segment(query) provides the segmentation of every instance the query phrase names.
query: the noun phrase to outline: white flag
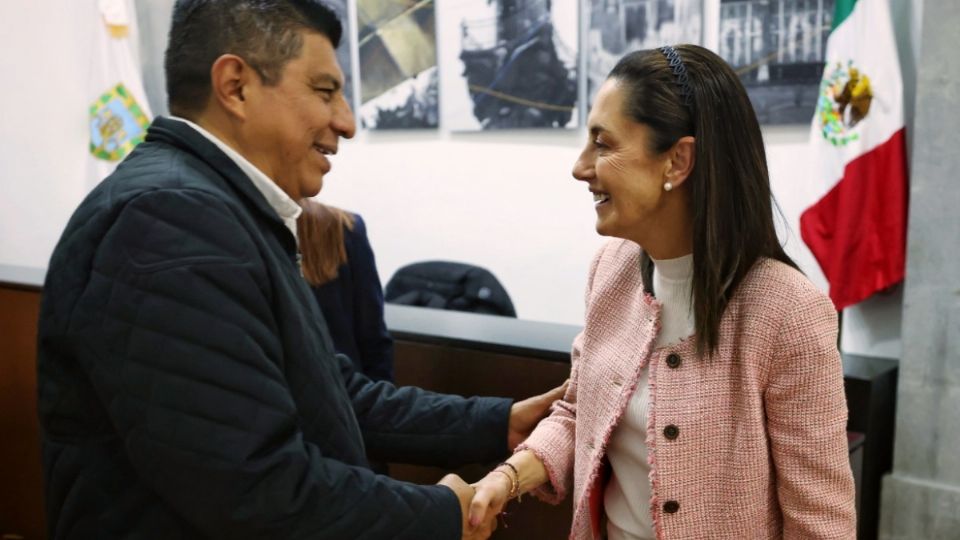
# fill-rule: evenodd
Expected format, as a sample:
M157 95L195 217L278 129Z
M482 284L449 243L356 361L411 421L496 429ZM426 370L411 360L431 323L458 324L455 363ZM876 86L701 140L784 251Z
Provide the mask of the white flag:
M150 112L143 86L137 48L137 35L136 14L132 0L88 0L99 13L99 26L93 32L94 44L87 93L89 97L89 106L86 112L89 129L88 184L91 188L112 172L116 166L138 143L143 141L152 116Z

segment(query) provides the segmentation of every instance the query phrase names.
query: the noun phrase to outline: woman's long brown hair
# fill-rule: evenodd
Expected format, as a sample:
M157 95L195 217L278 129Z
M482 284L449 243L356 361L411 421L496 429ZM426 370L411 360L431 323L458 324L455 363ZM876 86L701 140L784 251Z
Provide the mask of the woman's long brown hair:
M344 227L353 230L355 220L353 215L341 209L325 205L311 199L303 199L299 203L303 211L297 222L298 237L302 259L301 266L304 278L313 286L318 286L337 278L339 266L347 262L347 255L344 240Z
M668 150L683 136L695 137L695 164L687 181L690 185L693 222L693 280L691 293L695 320L695 342L700 353L710 354L718 347L720 319L737 287L760 257L768 257L798 268L779 244L773 214L774 205L760 126L743 85L728 64L710 50L694 45L680 45L675 47L686 68L692 103L684 104L679 82L663 53L658 50L637 51L622 58L609 75L626 89L624 108L634 121L649 126L654 134L650 150L659 155ZM653 265L645 254L641 264L648 279Z

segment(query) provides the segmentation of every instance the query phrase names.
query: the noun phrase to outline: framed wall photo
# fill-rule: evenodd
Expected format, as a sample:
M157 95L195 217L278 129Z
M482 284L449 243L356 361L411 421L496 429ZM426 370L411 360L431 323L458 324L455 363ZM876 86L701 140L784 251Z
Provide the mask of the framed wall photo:
M718 45L718 52L737 72L746 87L761 124L808 124L814 115L824 63L826 43L832 24L834 0L721 0Z
M568 128L577 126L578 80L578 6L575 0L444 0L441 15L444 57L442 93L444 126L453 131L471 131L522 128Z
M433 0L357 0L357 15L361 105L358 114L363 126L368 129L398 129L437 128L439 118L435 9Z
M702 44L703 40L703 0L588 0L586 16L590 19L585 41L586 61L588 76L587 87L588 103L592 104L597 91L618 60L628 52L684 43Z
M335 11L342 25L342 36L339 44L336 50L336 57L344 76L344 86L342 90L345 97L352 110L356 111L356 104L354 100L353 67L351 48L351 41L354 35L351 17L349 14L349 2L354 0L326 0L327 5Z

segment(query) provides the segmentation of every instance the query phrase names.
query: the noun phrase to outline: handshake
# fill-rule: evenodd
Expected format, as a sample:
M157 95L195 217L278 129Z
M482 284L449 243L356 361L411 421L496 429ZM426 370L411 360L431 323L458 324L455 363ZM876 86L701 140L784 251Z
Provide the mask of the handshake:
M531 452L524 451L514 455L509 462L502 463L475 484L468 484L456 474L448 474L437 484L448 487L455 493L460 503L462 519L462 539L467 540L486 540L496 529L498 516L511 498L517 497L528 488L536 487L546 481L546 472L543 466ZM550 404L563 397L568 383L564 384L550 391L516 403L511 408L508 443L511 450L525 440L548 411ZM521 483L521 470L525 472Z
M492 472L475 485L467 484L462 478L455 474L447 474L438 484L446 486L455 492L460 502L462 517L462 539L467 540L486 540L497 529L497 517L509 499L511 487L505 475L502 480L505 485L500 485L496 476L501 476Z

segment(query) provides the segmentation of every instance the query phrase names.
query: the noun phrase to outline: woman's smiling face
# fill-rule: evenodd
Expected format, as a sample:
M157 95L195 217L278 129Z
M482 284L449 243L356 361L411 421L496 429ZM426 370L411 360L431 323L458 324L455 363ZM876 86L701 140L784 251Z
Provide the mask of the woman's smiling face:
M574 166L573 175L576 179L587 183L594 198L597 216L596 229L599 234L632 240L643 245L643 238L657 231L663 218L665 195L664 187L665 177L670 165L667 152L657 156L652 149L650 128L631 119L624 112L624 91L616 79L608 79L599 90L588 119L589 139Z

